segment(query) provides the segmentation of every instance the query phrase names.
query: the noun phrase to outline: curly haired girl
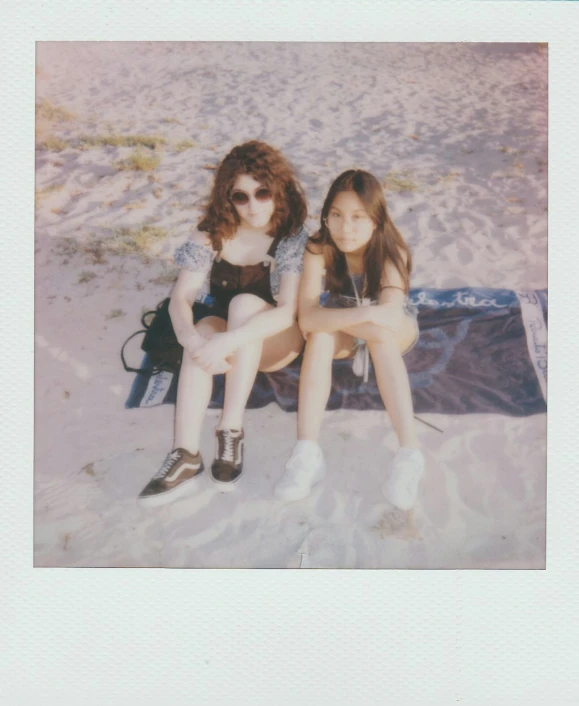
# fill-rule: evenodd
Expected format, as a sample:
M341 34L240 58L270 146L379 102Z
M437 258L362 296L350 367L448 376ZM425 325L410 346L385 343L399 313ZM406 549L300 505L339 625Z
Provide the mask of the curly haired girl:
M305 197L289 163L280 152L263 142L251 141L236 147L225 157L216 172L214 184L206 211L194 236L175 252L175 261L182 269L171 297L169 311L176 335L184 350L179 379L175 417L174 446L157 473L139 495L139 504L145 506L161 505L189 491L204 468L199 448L201 427L211 397L213 374L226 373L224 406L216 432L216 452L211 468L212 478L224 489L229 489L242 473L244 440L243 421L244 410L258 370L275 371L287 365L302 352L304 340L296 322L298 289L304 251L308 236L303 224L307 214ZM208 290L210 302L202 294Z

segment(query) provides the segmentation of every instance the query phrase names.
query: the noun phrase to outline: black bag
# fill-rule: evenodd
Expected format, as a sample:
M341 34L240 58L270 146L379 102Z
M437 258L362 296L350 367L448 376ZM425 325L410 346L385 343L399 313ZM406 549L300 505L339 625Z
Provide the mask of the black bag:
M130 340L139 334L146 334L140 348L148 354L149 363L152 367L152 374L157 374L163 371L174 373L179 370L182 358L183 348L177 340L169 314L169 307L170 297L159 303L156 310L144 313L141 318L141 322L144 328L131 335L124 343L121 350L121 358L124 368L128 372L151 374L151 368L143 369L133 368L127 365L124 354L125 347Z

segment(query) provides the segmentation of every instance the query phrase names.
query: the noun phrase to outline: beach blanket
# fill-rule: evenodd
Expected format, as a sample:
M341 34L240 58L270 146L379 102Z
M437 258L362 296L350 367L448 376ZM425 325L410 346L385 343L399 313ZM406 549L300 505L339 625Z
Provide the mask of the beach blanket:
M418 309L420 337L416 345L405 357L416 413L464 414L475 413L496 413L514 416L526 416L546 412L547 358L547 290L521 291L478 288L463 288L451 290L411 289L410 299ZM334 361L332 387L327 409L379 410L384 408L372 368L367 383L353 373L351 360ZM275 402L285 411L297 411L299 373L302 360L302 355L291 364L276 373L258 374L246 407L253 409ZM141 365L146 372L136 375L126 404L126 408L147 407L175 403L178 375L164 372L152 376L146 354ZM224 375L216 375L210 408L222 408L224 394Z

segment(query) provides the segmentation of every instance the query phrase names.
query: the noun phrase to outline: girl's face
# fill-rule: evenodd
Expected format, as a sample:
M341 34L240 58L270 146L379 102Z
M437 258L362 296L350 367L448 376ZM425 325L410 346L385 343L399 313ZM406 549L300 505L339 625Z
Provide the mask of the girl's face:
M329 210L326 222L331 237L338 249L345 253L357 254L362 252L370 240L376 226L367 213L363 203L356 193L352 191L345 191L337 194Z
M247 174L241 174L236 178L231 192L230 199L236 210L243 226L251 228L267 228L274 212L275 206L272 194L270 190L251 176Z

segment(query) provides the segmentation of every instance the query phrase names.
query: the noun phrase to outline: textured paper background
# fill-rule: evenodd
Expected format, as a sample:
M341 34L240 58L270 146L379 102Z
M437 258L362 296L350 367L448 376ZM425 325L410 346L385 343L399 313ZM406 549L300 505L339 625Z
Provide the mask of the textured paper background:
M2 440L1 565L2 573L0 691L1 704L316 704L579 703L577 650L578 466L575 460L579 377L575 365L578 213L577 184L579 106L576 75L579 5L571 2L478 2L471 0L384 2L292 1L260 2L20 2L5 0L0 7L0 75L2 83L1 239L4 394L0 432ZM236 571L32 569L33 347L34 41L129 40L470 41L548 41L550 45L550 160L549 164L550 340L547 571Z

